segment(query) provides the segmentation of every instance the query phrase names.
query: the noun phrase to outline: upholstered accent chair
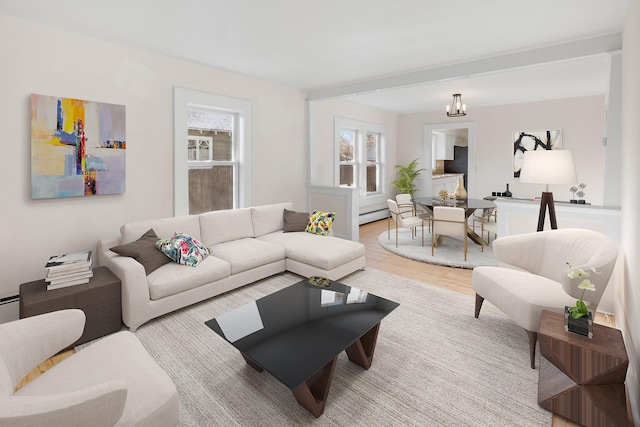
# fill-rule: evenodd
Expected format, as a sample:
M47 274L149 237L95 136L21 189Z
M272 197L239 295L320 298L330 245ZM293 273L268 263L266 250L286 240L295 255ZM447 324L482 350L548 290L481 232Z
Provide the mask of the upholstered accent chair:
M395 224L395 237L396 247L398 247L398 232L399 228L407 228L411 229L412 239L416 233L417 227L421 227L422 239L422 246L424 246L424 222L422 218L415 216L415 210L411 207L407 206L400 208L397 202L392 199L388 199L387 202L389 210L388 225L388 238L390 241L391 219Z
M22 379L42 362L71 345L82 335L85 322L85 312L75 309L68 309L26 318L0 325L0 426L24 427L51 426L176 426L179 421L179 403L176 388L172 380L157 364L131 332L123 331L105 337L70 356L16 390Z
M472 288L476 292L475 317L478 318L484 300L486 299L506 314L512 320L526 330L529 340L531 369L535 369L535 350L542 311L547 310L563 313L565 306L573 306L582 295L583 291L577 287L582 280L568 278L569 262L573 268L581 268L586 271L595 267L600 274L591 274L589 280L595 284L596 290L587 292L584 296L585 303L593 308L594 315L615 266L618 254L618 247L614 241L601 233L584 229L560 229L526 234L500 237L493 242L493 251L498 261L499 267L482 266L474 269L472 275Z
M440 236L446 236L459 238L463 240L464 244L464 260L467 261L467 223L464 209L456 207L434 206L433 210L432 229L432 257L435 253L435 248L439 243Z

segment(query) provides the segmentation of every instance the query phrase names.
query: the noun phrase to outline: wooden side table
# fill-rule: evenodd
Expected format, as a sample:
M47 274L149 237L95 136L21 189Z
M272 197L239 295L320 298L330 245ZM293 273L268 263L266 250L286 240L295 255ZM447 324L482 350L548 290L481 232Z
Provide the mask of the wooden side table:
M105 267L98 267L93 269L93 276L88 283L48 291L44 279L27 283L21 284L19 290L19 317L23 318L63 309L76 308L83 310L86 316L85 328L82 336L73 345L78 345L121 329L122 324L121 305L121 284L119 279Z
M564 315L543 310L539 332L539 342L541 358L539 376L538 403L544 408L582 425L589 426L630 426L630 420L626 405L626 396L624 383L629 362L621 332L616 329L594 324L592 339L577 334L564 331Z

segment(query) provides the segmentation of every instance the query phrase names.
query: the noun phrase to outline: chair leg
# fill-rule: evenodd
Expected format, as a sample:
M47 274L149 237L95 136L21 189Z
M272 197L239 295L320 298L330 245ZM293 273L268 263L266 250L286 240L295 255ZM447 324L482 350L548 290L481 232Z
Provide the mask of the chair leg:
M531 369L535 369L535 350L538 337L538 333L527 330L526 331L529 339L530 357Z
M467 243L468 237L466 227L465 228L465 234L463 238L464 240L464 260L467 261Z
M424 221L423 221L421 226L421 230L422 236L421 246L424 247Z
M475 306L475 312L474 314L475 318L478 318L484 299L483 297L476 293Z

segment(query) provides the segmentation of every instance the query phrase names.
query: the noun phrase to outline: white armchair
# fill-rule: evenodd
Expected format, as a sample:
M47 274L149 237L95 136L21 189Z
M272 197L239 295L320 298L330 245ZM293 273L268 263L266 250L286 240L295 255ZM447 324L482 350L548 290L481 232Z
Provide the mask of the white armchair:
M570 262L573 267L587 269L595 267L601 274L593 274L588 278L596 285L596 291L585 294L585 303L593 308L594 314L611 276L617 259L618 249L614 241L601 233L584 229L561 229L533 233L502 237L493 242L494 253L499 263L498 267L476 267L472 274L472 288L476 292L475 317L478 318L484 299L488 300L516 323L525 329L529 338L531 368L535 368L535 349L542 310L548 310L562 313L565 306L573 306L583 293L577 286L582 280L572 279L567 276L569 269L566 263Z
M0 426L20 427L55 426L176 426L179 421L179 403L175 385L166 373L159 367L132 333L125 331L108 336L81 350L41 374L16 391L16 387L26 375L42 362L75 342L82 334L85 322L85 314L81 310L72 309L58 311L22 319L0 325Z

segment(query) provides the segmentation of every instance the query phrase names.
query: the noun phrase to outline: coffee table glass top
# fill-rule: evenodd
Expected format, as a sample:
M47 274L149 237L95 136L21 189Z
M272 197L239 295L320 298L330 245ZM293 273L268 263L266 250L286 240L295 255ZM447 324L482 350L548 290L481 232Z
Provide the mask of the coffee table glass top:
M304 382L367 332L398 306L398 303L376 296L360 289L325 279L325 283L313 284L307 279L207 321L206 325L238 349L242 353L292 390Z

